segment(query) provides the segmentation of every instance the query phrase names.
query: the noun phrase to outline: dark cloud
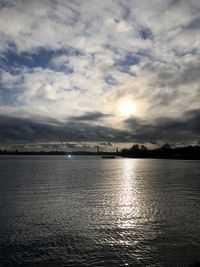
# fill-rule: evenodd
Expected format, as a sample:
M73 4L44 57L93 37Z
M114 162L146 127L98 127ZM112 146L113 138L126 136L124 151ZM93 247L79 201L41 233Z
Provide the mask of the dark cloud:
M183 30L196 30L200 29L200 16L198 16L196 17L192 19L191 19L189 23L183 27Z
M40 123L33 120L27 119L17 118L5 116L0 116L0 142L18 142L22 141L29 142L92 142L90 141L97 142L127 142L131 140L131 134L127 131L117 130L117 129L95 125L91 125L88 123L79 122L77 121L65 123L50 124Z
M140 37L140 38L144 40L149 40L147 39L153 40L153 34L151 30L151 29L143 27L141 29L140 28L138 32Z
M151 122L138 120L137 118L132 118L125 121L125 125L132 130L133 134L133 138L138 142L173 142L171 143L180 142L198 142L200 135L200 128L199 124L200 118L200 110L192 110L184 113L182 117L178 118L160 117Z
M70 118L73 121L97 121L107 117L108 117L112 116L110 114L106 114L99 112L88 112L84 114L79 116L74 116Z
M33 120L3 116L0 117L0 141L3 142L13 143L18 142L91 142L101 142L101 145L108 146L112 146L111 142L128 142L153 143L166 142L177 143L186 142L198 142L200 137L200 110L191 110L184 113L182 117L180 118L159 117L151 122L135 118L131 118L124 121L127 130L122 130L85 123L76 121L72 122L52 124L38 123ZM68 148L77 148L77 144L73 144L67 143Z

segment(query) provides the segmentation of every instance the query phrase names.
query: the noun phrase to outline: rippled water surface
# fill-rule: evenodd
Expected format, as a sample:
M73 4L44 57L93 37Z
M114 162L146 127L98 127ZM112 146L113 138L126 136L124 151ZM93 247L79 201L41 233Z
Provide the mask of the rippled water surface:
M96 157L76 157L69 159L63 156L1 156L0 161L0 266L90 266L96 267L101 266L163 266L167 264L175 266L184 266L188 263L199 259L200 253L200 163L196 161L162 160L144 159L103 159Z

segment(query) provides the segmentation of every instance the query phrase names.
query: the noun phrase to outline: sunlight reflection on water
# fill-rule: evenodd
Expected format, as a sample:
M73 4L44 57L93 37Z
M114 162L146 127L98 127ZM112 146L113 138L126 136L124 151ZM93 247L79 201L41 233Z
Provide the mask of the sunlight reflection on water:
M119 206L121 209L121 223L119 226L123 228L123 227L127 228L132 226L132 219L135 214L137 214L137 208L139 208L135 205L136 199L135 201L136 195L136 188L135 175L134 177L135 172L135 168L136 162L132 162L134 161L128 159L128 160L123 161L123 174L121 184L121 190L119 198L120 201Z
M199 162L191 161L152 160L126 159L115 159L105 160L93 157L73 157L69 160L65 157L21 157L1 157L0 164L0 211L1 215L0 226L0 250L0 266L95 266L108 267L113 266L165 266L166 262L170 264L178 264L182 266L189 262L197 259L200 251L200 194L200 166Z

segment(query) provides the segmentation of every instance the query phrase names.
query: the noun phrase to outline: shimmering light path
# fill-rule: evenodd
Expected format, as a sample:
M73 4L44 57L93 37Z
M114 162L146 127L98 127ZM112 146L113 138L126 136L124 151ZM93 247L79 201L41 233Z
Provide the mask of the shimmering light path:
M6 156L0 158L0 212L1 216L0 225L0 266L90 266L94 267L121 266L165 266L165 263L184 266L189 262L198 259L200 248L200 165L198 161L159 160L144 159L103 159L96 157L73 157L69 159L64 156Z

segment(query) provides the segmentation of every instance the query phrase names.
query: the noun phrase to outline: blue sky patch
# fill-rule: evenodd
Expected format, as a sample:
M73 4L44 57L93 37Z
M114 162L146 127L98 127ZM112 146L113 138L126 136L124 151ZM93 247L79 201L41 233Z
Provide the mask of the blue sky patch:
M33 53L27 52L17 53L16 51L12 50L7 51L1 59L1 64L7 68L11 68L15 67L15 68L24 66L29 68L33 68L38 67L47 68L49 63L52 59L53 57L63 55L73 55L78 56L82 54L81 51L74 49L70 47L70 48L67 49L51 50L43 48L39 49Z
M3 88L1 88L0 93L0 104L4 106L15 106L16 104L16 94L11 90Z
M107 84L110 86L113 86L118 84L118 82L111 74L107 74L104 78L104 80L106 83Z
M130 73L130 67L134 65L137 65L138 64L140 60L139 61L139 56L133 53L127 53L124 57L117 61L115 64L118 70L122 72Z
M143 27L138 31L140 38L141 38L145 40L149 39L152 40L153 40L153 34L151 30L151 29Z

